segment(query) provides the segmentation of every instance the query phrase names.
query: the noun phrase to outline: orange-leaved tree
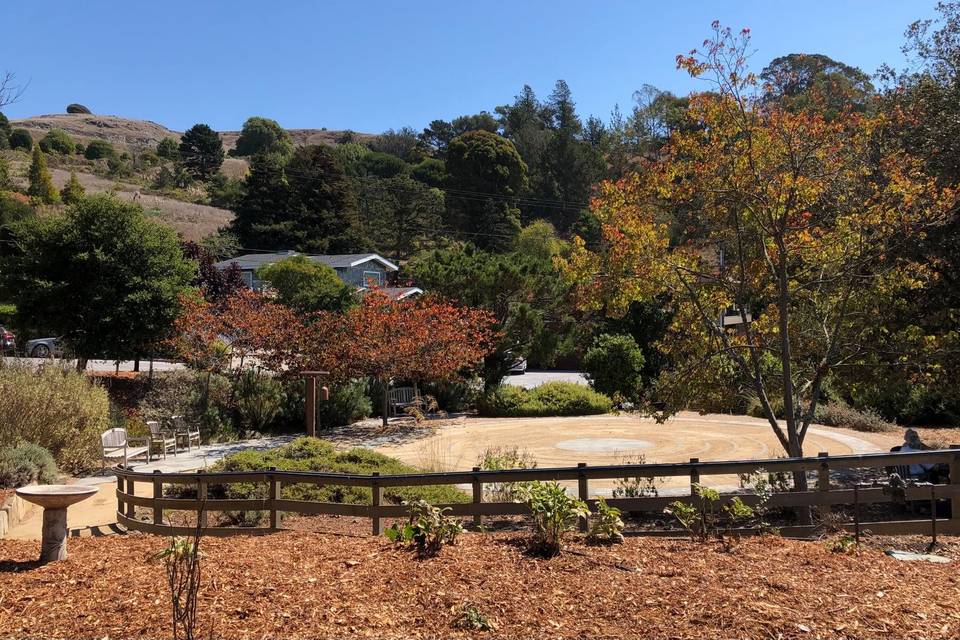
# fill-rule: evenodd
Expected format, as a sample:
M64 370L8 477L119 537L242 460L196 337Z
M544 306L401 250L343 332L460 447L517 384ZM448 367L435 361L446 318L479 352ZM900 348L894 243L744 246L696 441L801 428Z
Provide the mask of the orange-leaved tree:
M771 99L748 68L749 30L735 33L714 23L714 36L705 42L705 50L678 57L678 67L713 82L713 91L691 95L685 126L675 131L657 159L646 162L637 175L602 185L591 206L602 225L602 246L591 252L579 238L564 266L584 305L620 315L633 300L666 296L673 314L672 324L658 345L671 363L651 386L648 410L660 418L692 404L702 409L728 405L734 396L752 395L788 456L803 456L803 443L830 374L863 361L889 314L909 313L904 295L932 278L930 269L904 249L945 218L957 200L952 190L939 188L917 160L884 143L886 117L843 112L826 119L814 109L791 110ZM683 213L693 221L691 239L678 242L670 224ZM795 486L805 488L805 475L796 475Z
M387 424L389 383L396 380L439 381L455 379L464 370L477 364L493 347L495 318L487 311L460 306L433 296L425 296L413 299L394 300L382 292L373 290L365 294L360 304L342 314L323 312L316 314L304 330L296 353L289 354L287 366L296 369L316 369L329 371L334 382L367 376L378 381L384 390L383 403L383 422Z

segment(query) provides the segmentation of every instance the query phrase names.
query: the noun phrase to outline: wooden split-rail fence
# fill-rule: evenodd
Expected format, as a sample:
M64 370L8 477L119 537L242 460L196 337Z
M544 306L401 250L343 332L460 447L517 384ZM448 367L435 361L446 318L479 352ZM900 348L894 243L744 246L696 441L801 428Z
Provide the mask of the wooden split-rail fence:
M837 505L864 505L898 501L885 486L847 488L830 486L830 472L845 469L881 469L914 465L947 465L949 481L941 484L908 485L902 497L909 501L949 501L951 518L937 518L935 507L931 518L864 522L860 525L877 535L922 534L960 534L960 444L948 449L900 453L878 453L832 456L822 453L815 457L738 461L700 461L695 458L686 463L588 466L582 463L574 467L483 471L478 468L468 471L390 475L358 475L270 470L253 472L150 473L120 468L114 469L117 479L117 521L130 530L163 535L191 535L196 527L172 525L163 515L168 511L193 511L205 535L227 535L274 532L282 528L282 516L286 513L309 515L323 514L370 518L374 535L382 533L385 520L406 518L409 514L408 506L384 503L384 488L393 487L452 485L472 487L472 502L436 506L449 507L451 515L471 517L478 526L486 516L527 515L529 509L522 503L484 501L484 485L537 481L576 481L578 496L594 507L590 494L590 481L641 478L689 477L692 497L694 484L710 485L709 476L755 473L761 469L769 473L802 471L817 473L815 488L805 491L778 492L767 502L768 507L816 507L822 513ZM371 491L371 504L349 504L283 499L282 486L298 484L368 487ZM218 526L209 524L209 511L259 511L269 513L269 526L251 527ZM673 501L696 499L673 495L608 499L607 503L626 512L660 512ZM247 482L266 487L262 497L246 499L207 498L211 487ZM781 535L799 537L814 535L816 531L812 524L780 527ZM164 485L184 485L195 489L195 497L164 497ZM747 504L756 503L756 495L723 493L722 503L737 494ZM136 484L152 485L151 496L137 495ZM137 506L146 509L151 517L142 520L136 517ZM653 535L678 535L676 530L644 531ZM580 521L581 530L585 530L587 521Z

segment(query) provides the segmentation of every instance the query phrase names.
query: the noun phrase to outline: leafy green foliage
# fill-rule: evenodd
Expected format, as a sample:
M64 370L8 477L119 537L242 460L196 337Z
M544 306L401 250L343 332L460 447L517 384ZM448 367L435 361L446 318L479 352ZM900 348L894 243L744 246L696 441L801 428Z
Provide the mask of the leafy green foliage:
M575 527L578 519L587 517L590 513L586 503L567 494L564 488L555 482L531 482L523 491L524 501L531 510L534 523L534 532L531 548L534 552L550 557L558 555L562 549L562 540L564 535Z
M694 491L699 499L696 505L678 501L672 503L663 511L668 514L673 515L683 528L687 530L692 539L699 538L702 542L712 537L722 538L722 532L718 526L719 518L724 517L729 529L739 520L747 519L754 515L754 510L739 497L735 495L719 507L720 497L719 492L698 483L693 486Z
M640 348L632 336L602 334L596 338L592 346L583 357L581 369L586 373L592 388L611 397L618 396L631 400L636 399L641 389L641 374L644 364L644 358Z
M435 245L437 233L444 211L444 196L440 190L428 187L402 172L392 177L362 180L362 196L358 203L359 231L370 246L385 254L398 259L405 259L416 251Z
M167 160L179 160L179 144L175 138L164 138L158 142L156 149L157 157Z
M39 146L33 148L32 161L29 170L29 185L27 193L37 202L44 204L54 204L60 202L60 198L59 193L53 185L52 178L47 166L45 157Z
M9 136L9 145L11 149L22 149L28 151L30 151L34 145L32 136L28 130L21 128L17 128L12 130Z
M480 631L496 630L496 625L473 604L468 602L463 604L460 609L457 616L451 625L455 628L467 630Z
M115 148L111 143L105 140L96 139L90 141L87 145L84 151L84 157L89 160L108 159L117 156Z
M194 267L182 258L179 242L171 229L145 217L140 207L107 196L99 195L83 199L70 207L65 215L28 220L16 226L17 252L6 258L3 275L22 322L65 336L80 359L104 356L126 358L147 352L150 344L164 336L178 313L178 300L189 284Z
M237 412L240 424L243 428L260 432L270 425L281 412L283 404L286 399L281 383L272 376L253 369L247 369L239 375L234 385Z
M179 149L179 163L195 178L201 180L208 180L218 171L224 159L224 152L222 142L218 134L206 124L196 124L185 132L181 138Z
M368 384L364 379L334 386L330 391L329 400L317 403L317 413L318 425L324 428L347 425L370 416L373 411L372 402L367 392Z
M25 442L37 445L50 451L60 468L73 472L88 470L98 465L100 459L99 436L107 428L109 403L106 391L75 371L49 366L36 370L30 367L0 365L0 448L14 447Z
M598 497L596 505L596 511L591 518L592 523L588 538L594 541L612 543L621 543L624 539L623 533L624 525L621 509L610 506L603 497Z
M513 469L533 469L537 467L536 459L528 452L515 447L490 447L483 451L477 465L481 470L490 471L495 471ZM523 482L505 482L501 483L484 483L484 490L487 501L498 502L514 502L521 499L523 492L529 483Z
M55 153L65 155L69 155L75 153L75 144L73 139L65 132L59 129L52 129L40 140L39 145L42 150L47 153Z
M242 156L251 156L259 154L271 154L288 155L293 151L293 143L289 133L285 130L274 120L262 117L251 117L244 122L241 132L236 142L235 155Z
M402 525L397 522L385 531L386 537L393 542L412 544L416 549L419 555L426 557L432 557L437 555L445 545L451 545L455 543L457 536L463 532L463 526L459 519L446 515L452 509L435 507L423 500L416 500L409 505L411 513L410 521Z
M591 415L608 413L613 407L610 398L583 385L567 382L550 382L530 390L510 385L504 385L494 388L479 398L477 407L480 415L488 417L534 417Z
M76 176L75 172L71 171L69 181L60 192L60 197L63 203L69 205L78 203L85 195L85 189Z
M316 311L332 311L341 312L357 304L355 290L341 280L334 269L303 256L297 255L260 268L257 272L257 277L268 282L277 294L277 301L301 313L310 313Z
M38 445L31 443L24 443L10 448L0 449L0 488L15 488L35 482L39 484L50 484L56 482L59 474L54 458L48 450Z

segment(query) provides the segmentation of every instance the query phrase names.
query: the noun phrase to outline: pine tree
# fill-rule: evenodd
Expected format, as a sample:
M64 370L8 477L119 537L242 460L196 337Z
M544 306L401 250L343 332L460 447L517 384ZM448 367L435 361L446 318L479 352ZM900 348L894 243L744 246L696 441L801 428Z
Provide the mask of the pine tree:
M65 204L73 204L81 200L85 194L85 189L81 183L77 179L75 172L71 171L69 182L64 187L60 193L60 197Z
M10 188L11 185L9 175L9 166L7 160L0 154L0 190L4 190Z
M45 157L39 146L34 146L32 161L29 171L29 183L28 194L40 202L46 204L54 204L60 201L59 195L53 184L51 175L47 167Z

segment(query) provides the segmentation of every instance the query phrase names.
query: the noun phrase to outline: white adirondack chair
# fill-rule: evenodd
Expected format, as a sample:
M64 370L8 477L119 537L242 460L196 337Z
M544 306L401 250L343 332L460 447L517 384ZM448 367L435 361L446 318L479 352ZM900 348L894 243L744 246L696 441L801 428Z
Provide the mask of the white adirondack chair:
M140 457L149 463L149 438L128 438L125 428L112 428L101 435L102 455L102 469L104 471L109 460L121 460L124 467L128 467L130 461Z
M172 432L162 429L158 421L145 421L150 431L149 440L149 447L152 454L155 447L159 447L161 455L165 459L167 451L172 451L176 457L177 451L177 441L176 437Z

